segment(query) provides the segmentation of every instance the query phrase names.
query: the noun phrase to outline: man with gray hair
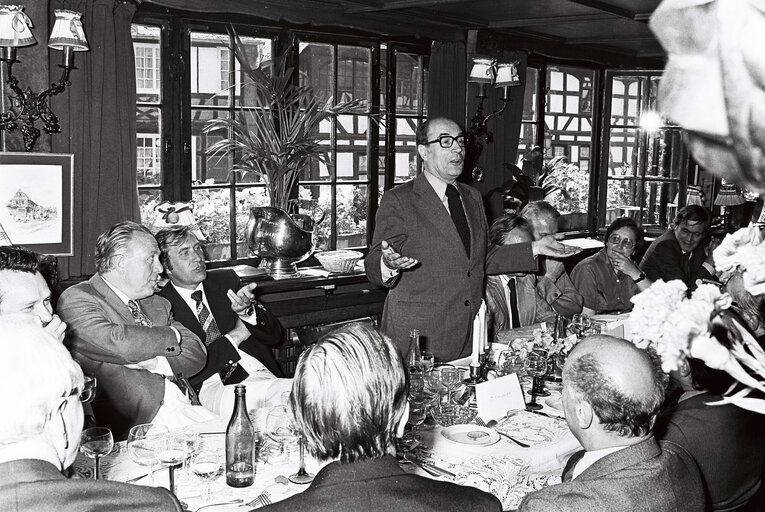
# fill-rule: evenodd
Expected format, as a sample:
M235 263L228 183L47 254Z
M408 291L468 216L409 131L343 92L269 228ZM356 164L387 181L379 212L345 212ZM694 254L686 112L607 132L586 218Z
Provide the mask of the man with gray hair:
M467 512L472 511L488 512L502 510L497 497L476 489L403 472L394 456L396 452L396 437L401 435L408 418L407 381L404 366L400 356L390 340L367 324L353 323L329 333L301 354L292 387L291 402L297 426L304 433L308 450L325 464L306 491L263 509L290 512L310 511L314 512L350 510L379 511L387 510Z
M72 359L65 347L41 327L30 323L20 315L0 319L0 378L4 384L0 397L0 456L0 509L5 512L27 512L45 510L61 512L78 512L86 510L133 511L182 511L181 505L167 489L131 485L103 480L66 479L61 472L74 462L78 452L83 421L80 393L84 381L81 369Z
M111 429L117 440L125 439L130 428L137 424L153 422L173 427L216 417L202 408L188 406L195 396L187 378L202 370L206 361L206 348L198 337L172 317L169 301L154 294L162 268L156 241L148 229L141 225L128 221L117 224L99 236L96 245L96 274L89 280L68 288L61 296L57 308L60 315L68 324L67 342L74 357L88 374L98 378L98 392L92 406L99 423Z
M556 313L566 316L581 313L584 301L565 269L564 263L558 259L545 257L540 260L540 270L538 274L537 289ZM520 213L531 225L534 240L539 240L547 236L557 234L560 214L551 204L545 201L535 201L527 204Z
M652 433L654 421L664 399L667 376L662 371L657 357L625 340L603 335L587 337L573 349L563 369L563 406L567 424L586 451L574 453L563 472L563 482L528 494L520 505L519 512L563 510L572 512L699 511L705 511L704 491L699 471L692 457L678 445L664 441L657 442Z

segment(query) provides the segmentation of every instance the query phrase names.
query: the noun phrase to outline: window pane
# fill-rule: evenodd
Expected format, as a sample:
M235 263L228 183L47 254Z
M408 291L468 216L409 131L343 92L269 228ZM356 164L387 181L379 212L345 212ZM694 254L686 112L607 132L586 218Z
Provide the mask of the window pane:
M549 202L562 214L582 212L587 212L588 206L590 173L582 169L576 163L568 163L568 158L564 157L555 157L547 162L543 171L547 173L542 183L546 192L545 199Z
M261 68L268 73L270 73L272 64L272 40L265 38L241 37L245 54L249 65L254 68ZM242 70L238 60L234 59L236 84L234 84L235 102L237 105L250 107L259 105L254 94L255 89L251 84L252 79Z
M158 213L153 209L156 205L162 202L162 195L160 189L139 189L138 195L141 217L141 223L147 226L152 226Z
M314 220L318 220L324 217L323 220L316 225L314 231L315 250L325 250L330 248L331 236L331 185L305 185L301 184L299 187L299 213L311 216Z
M628 128L615 128L611 130L609 144L609 153L608 176L639 176L638 160L639 160L641 140L638 129Z
M326 102L329 98L334 96L332 78L334 74L334 49L332 45L316 43L307 43L301 42L299 45L299 62L300 82L301 86L311 86L315 93L322 103Z
M337 95L336 102L346 102L354 100L363 100L360 110L364 111L368 108L370 96L370 80L371 52L369 48L345 46L338 46L338 51Z
M646 89L648 77L622 76L612 78L611 121L611 125L630 126L637 126L639 122L641 96Z
M158 108L138 106L137 112L136 154L137 160L137 185L161 185L162 181L161 162L161 144L160 121L161 112Z
M192 182L207 183L229 183L229 172L232 167L232 159L230 154L207 155L207 149L215 143L229 136L225 131L218 131L208 134L203 133L205 126L213 118L225 118L229 115L227 111L205 110L196 109L191 111L192 119L192 126L191 141L193 158L192 165Z
M648 151L646 176L655 177L663 177L679 179L682 169L686 164L686 147L682 140L682 135L679 129L672 128L668 128L649 133L648 138Z
M195 204L195 213L199 226L206 238L208 244L228 244L230 240L230 189L224 188L213 188L209 189L192 189L192 199ZM218 257L214 259L224 259L226 258Z
M161 73L160 42L161 32L159 27L145 25L133 24L131 28L131 34L133 41L135 60L136 83L137 101L143 103L150 102L155 103L161 101Z
M367 180L367 149L369 145L367 140L369 119L365 116L343 115L337 117L336 128L337 160L337 180Z
M415 134L416 128L419 120L410 118L396 119L396 136L395 159L395 182L401 182L410 180L416 175L417 167L417 152Z
M350 247L366 247L366 241L368 201L368 187L364 185L342 185L337 187L337 244L338 249Z
M421 102L422 80L422 57L418 55L401 52L396 52L396 113L418 114Z
M533 122L537 120L537 91L538 87L539 71L537 68L527 67L526 81L525 85L524 94L523 121Z
M676 202L675 198L678 194L679 184L672 182L646 182L645 187L642 220L642 225L658 225L666 227L668 224L668 214L667 203Z
M229 39L228 35L206 33L202 32L191 32L190 36L191 40L191 104L196 105L221 106L230 105L229 87L232 83L231 62L232 57L229 47Z
M639 212L639 205L640 181L629 179L620 180L614 179L607 180L606 221L606 225L619 216L635 216L635 219L639 221L639 213L635 214L636 208Z
M258 186L256 187L236 188L235 195L236 200L235 205L235 229L237 244L235 257L241 258L250 256L250 250L247 246L245 236L247 223L250 215L250 208L254 206L268 206L270 203L266 192L265 187Z
M381 112L386 110L387 84L387 45L383 42L380 46L380 70L379 74L380 90L380 108Z
M518 154L519 160L527 150L536 145L536 134L537 128L535 124L527 123L522 123L518 149Z

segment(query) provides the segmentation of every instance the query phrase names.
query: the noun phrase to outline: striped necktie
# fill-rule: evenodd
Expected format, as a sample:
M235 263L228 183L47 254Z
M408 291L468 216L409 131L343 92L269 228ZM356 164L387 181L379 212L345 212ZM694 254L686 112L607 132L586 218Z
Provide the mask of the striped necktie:
M208 345L222 336L216 321L202 300L202 290L196 290L191 295L196 304L196 314L201 325L205 333L205 345Z
M127 305L133 317L135 324L138 325L148 327L152 327L153 325L152 321L142 312L137 302L132 299L128 301Z

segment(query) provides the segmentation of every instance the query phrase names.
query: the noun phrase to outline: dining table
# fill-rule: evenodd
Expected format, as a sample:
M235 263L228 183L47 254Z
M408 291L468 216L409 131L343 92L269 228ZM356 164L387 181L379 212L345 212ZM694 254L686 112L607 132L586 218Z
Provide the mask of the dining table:
M563 419L560 383L546 382L550 395L536 399L543 407L537 411L518 410L510 411L489 428L473 423L465 425L439 426L430 418L418 429L420 441L407 448L407 458L399 458L403 471L474 487L493 494L501 501L503 510L515 510L527 493L561 482L561 473L569 456L582 448ZM186 469L175 469L175 494L189 511L229 512L253 509L285 499L306 489L309 485L292 483L289 479L299 468L298 444L276 446L267 435L263 435L257 455L254 483L250 487L238 488L228 487L223 470L209 482L211 491L209 499L205 500L203 491L205 483ZM101 458L101 478L143 485L157 485L169 488L169 468L155 466L153 478L149 478L149 468L131 461L124 441L117 444L110 454ZM228 421L222 418L183 427L186 431L196 433L206 443L213 443L225 455L225 432ZM93 461L80 454L73 465L72 476L78 478L93 478ZM316 474L323 464L306 453L305 463L308 473ZM250 411L257 430L265 411ZM531 383L526 379L520 379L525 394ZM469 359L451 362L457 366L468 365ZM470 434L474 431L483 431L478 442Z

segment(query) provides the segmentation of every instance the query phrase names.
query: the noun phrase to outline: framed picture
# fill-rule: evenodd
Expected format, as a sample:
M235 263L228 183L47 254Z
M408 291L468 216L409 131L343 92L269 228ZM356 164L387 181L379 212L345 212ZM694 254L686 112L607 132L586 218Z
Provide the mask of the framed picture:
M18 245L39 253L61 256L73 256L73 154L31 153L0 153L0 245Z

